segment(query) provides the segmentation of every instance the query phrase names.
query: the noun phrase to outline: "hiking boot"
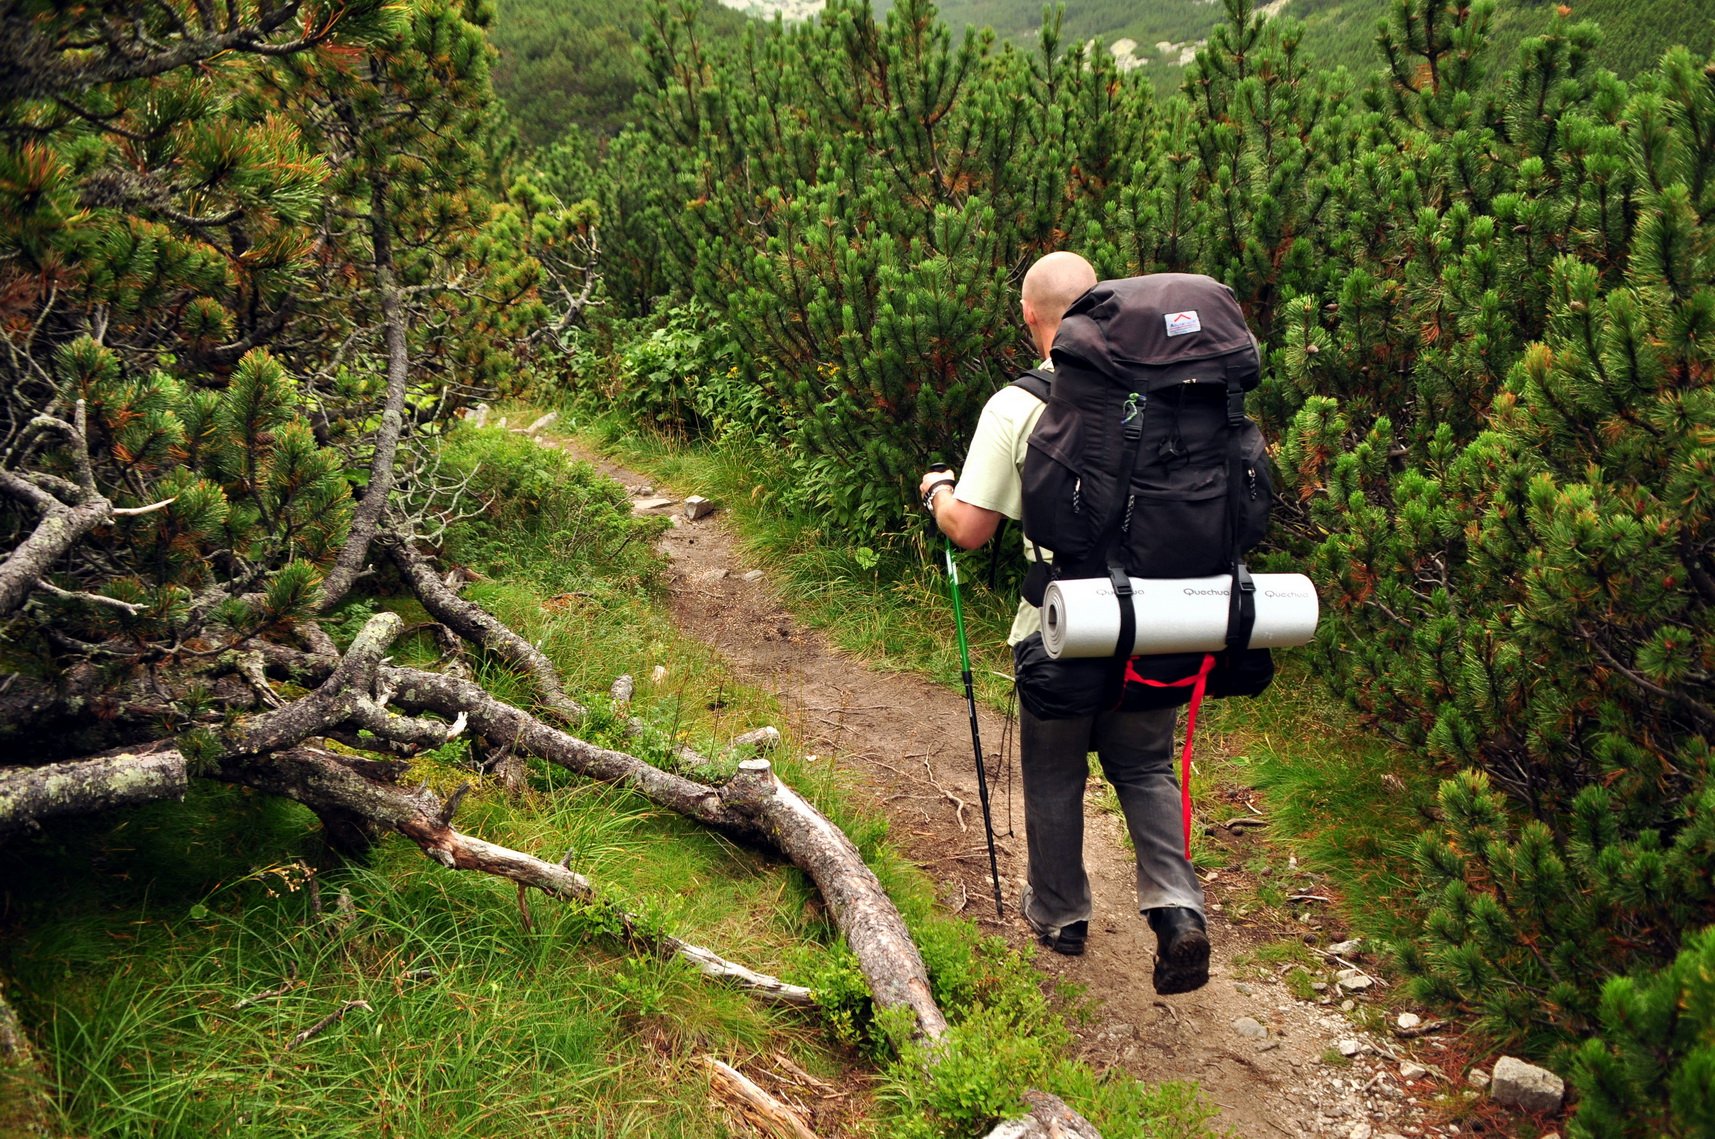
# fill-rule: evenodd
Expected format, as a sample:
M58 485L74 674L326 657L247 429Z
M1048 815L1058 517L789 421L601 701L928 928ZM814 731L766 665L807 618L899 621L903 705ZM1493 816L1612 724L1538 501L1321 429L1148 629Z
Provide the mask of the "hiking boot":
M1164 907L1147 911L1148 923L1158 936L1158 948L1155 960L1153 980L1155 991L1162 995L1180 994L1201 988L1207 983L1210 952L1210 945L1203 916L1195 910L1182 907Z
M1046 933L1038 931L1038 941L1056 953L1069 956L1078 956L1084 953L1088 927L1088 921L1080 920L1065 925L1052 937Z
M1080 920L1068 923L1053 931L1039 923L1030 913L1032 891L1026 886L1020 898L1019 911L1032 930L1036 933L1039 943L1058 953L1069 956L1083 955L1088 929L1088 920Z

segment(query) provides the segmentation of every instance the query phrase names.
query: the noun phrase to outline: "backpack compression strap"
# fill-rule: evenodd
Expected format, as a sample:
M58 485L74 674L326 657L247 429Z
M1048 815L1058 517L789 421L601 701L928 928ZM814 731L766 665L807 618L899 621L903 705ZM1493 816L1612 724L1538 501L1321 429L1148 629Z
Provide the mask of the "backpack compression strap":
M1243 390L1237 377L1229 372L1227 378L1228 462L1228 516L1232 578L1226 640L1227 650L1234 654L1248 647L1256 616L1254 581L1242 558L1239 535L1242 498L1247 480L1241 448L1242 430L1246 423Z

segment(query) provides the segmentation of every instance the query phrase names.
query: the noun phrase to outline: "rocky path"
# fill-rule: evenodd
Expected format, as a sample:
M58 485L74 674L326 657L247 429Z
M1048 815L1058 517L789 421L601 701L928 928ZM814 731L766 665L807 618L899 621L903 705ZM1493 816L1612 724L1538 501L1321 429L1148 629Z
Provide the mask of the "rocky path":
M1243 885L1236 870L1212 875L1207 884L1214 957L1210 984L1199 992L1166 998L1154 994L1150 981L1154 937L1133 907L1132 865L1117 816L1091 806L1086 849L1095 907L1087 953L1079 959L1038 951L1043 971L1085 987L1099 1013L1078 1030L1084 1057L1099 1066L1120 1065L1145 1081L1194 1080L1219 1113L1215 1123L1241 1137L1332 1136L1355 1139L1458 1134L1424 1107L1445 1083L1436 1060L1447 1048L1430 1033L1405 1039L1362 1032L1341 1005L1385 1000L1382 987L1347 992L1336 975L1341 963L1331 960L1314 1000L1296 1000L1266 966L1235 967L1234 959L1279 936L1224 914L1223 892ZM748 682L777 693L791 720L787 726L806 750L856 775L888 817L893 841L936 880L946 906L1018 945L1032 944L1016 908L1024 867L1022 810L1015 774L1000 770L1004 719L984 709L979 718L993 793L1005 918L994 916L966 708L961 695L909 676L871 672L792 617L771 585L767 567L743 564L718 512L693 522L642 486L645 477L581 453L657 512L679 515L660 543L669 562L672 609L683 632L717 648ZM1349 963L1362 966L1361 949L1341 946ZM1251 844L1258 839L1222 833L1218 840Z

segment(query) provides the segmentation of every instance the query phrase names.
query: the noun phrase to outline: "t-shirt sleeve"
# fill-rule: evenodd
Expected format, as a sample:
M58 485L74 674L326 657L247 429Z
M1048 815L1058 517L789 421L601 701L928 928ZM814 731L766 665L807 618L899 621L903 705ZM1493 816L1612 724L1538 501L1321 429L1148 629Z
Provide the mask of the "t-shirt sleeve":
M1028 429L1024 425L1030 411L1041 405L1033 396L1009 386L996 393L984 407L955 489L955 496L968 504L996 511L1014 520L1021 518L1022 508L1020 466Z

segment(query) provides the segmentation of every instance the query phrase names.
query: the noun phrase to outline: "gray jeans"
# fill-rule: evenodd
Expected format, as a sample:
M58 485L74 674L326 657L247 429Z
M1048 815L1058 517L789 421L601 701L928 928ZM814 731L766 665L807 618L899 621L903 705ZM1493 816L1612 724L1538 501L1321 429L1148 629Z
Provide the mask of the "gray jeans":
M1138 905L1141 912L1160 907L1184 907L1203 913L1203 893L1185 853L1179 785L1174 773L1176 709L1142 712L1105 712L1077 719L1041 720L1022 707L1020 747L1029 861L1025 916L1034 928L1053 937L1066 924L1091 917L1091 896L1083 859L1083 797L1088 775L1088 752L1096 751L1105 776L1115 789L1136 851Z

